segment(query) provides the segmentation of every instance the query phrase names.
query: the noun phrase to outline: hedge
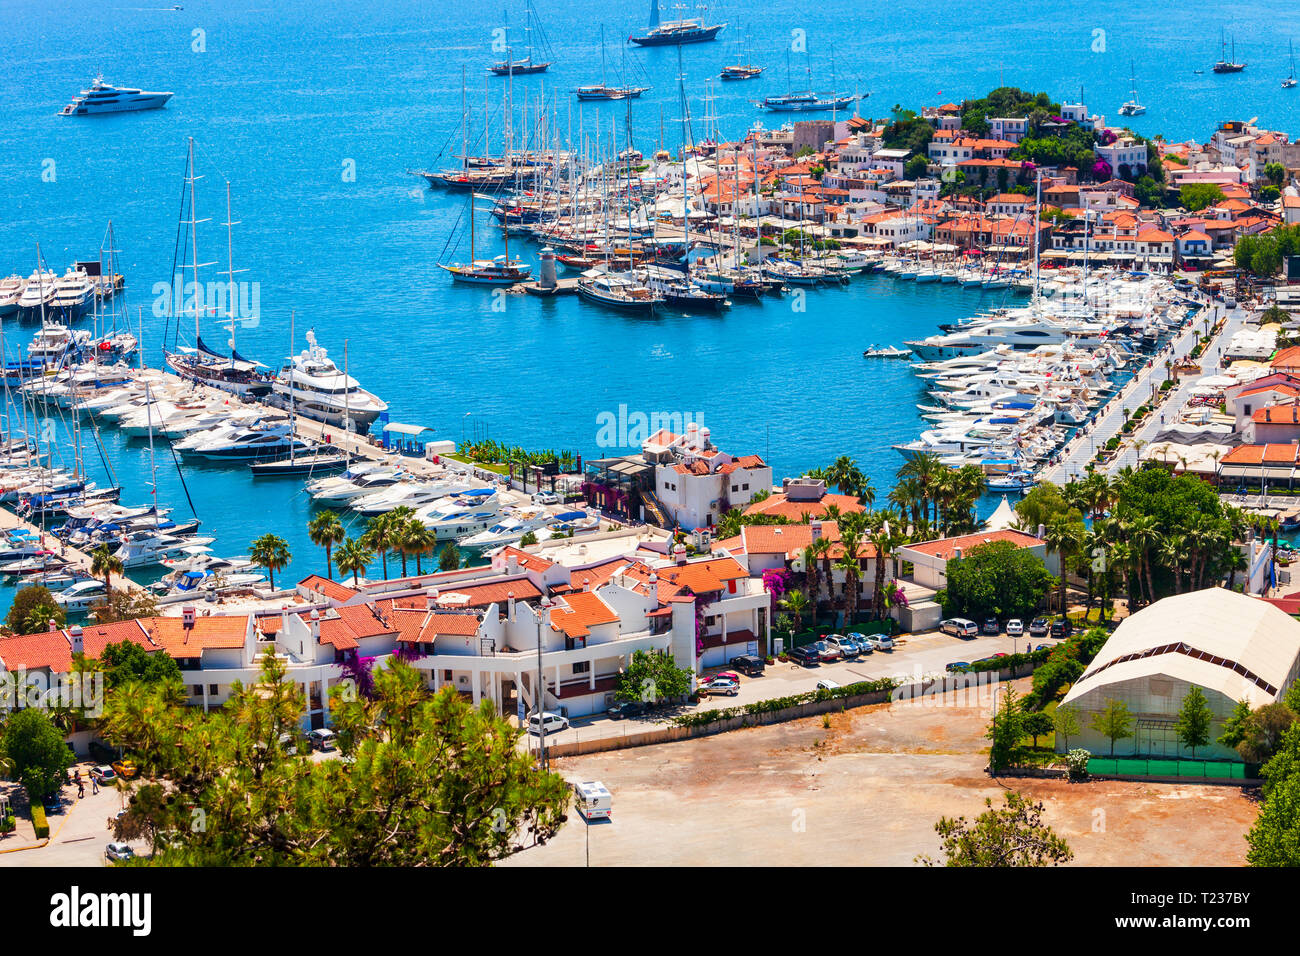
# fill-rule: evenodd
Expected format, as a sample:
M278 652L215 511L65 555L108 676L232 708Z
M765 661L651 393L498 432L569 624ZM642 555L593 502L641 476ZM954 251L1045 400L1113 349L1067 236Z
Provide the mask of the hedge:
M35 835L37 839L45 839L49 837L49 826L43 807L38 805L31 808L31 815L35 831Z
M1042 663L1047 661L1053 648L1049 647L1034 651L1018 653L975 662L963 667L953 669L952 673L976 673L990 671L997 671L1007 668L1014 667L1018 668L1025 665Z
M884 691L893 691L900 683L892 678L882 678L877 680L860 682L841 687L811 691L785 697L762 700L750 704L698 712L673 718L672 723L684 727L695 727L706 726L716 722L742 716L756 716L810 703L849 697Z

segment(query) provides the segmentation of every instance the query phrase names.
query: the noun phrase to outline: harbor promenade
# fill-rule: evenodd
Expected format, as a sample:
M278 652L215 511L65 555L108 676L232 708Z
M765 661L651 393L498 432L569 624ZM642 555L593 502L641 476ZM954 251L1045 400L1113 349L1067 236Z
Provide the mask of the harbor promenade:
M1056 460L1039 473L1038 480L1061 483L1082 477L1088 465L1110 438L1121 434L1121 428L1135 410L1155 399L1155 411L1137 432L1123 439L1120 451L1103 469L1109 473L1137 463L1138 447L1133 442L1147 440L1163 427L1162 414L1166 421L1172 421L1171 410L1179 409L1193 380L1187 377L1180 385L1161 393L1160 386L1172 376L1173 367L1185 361L1203 333L1205 317L1213 317L1215 306L1207 303L1210 313L1201 312L1139 371L1119 392L1113 395L1098 415L1068 442ZM1245 312L1237 310L1232 312L1220 333L1213 338L1201 360L1202 370L1217 368L1224 344L1245 321Z
M0 507L0 530L6 533L18 528L42 535L42 542L47 548L58 553L77 572L87 577L92 577L91 571L92 559L88 554L65 544L39 527L20 517L6 507ZM123 575L113 575L113 587L131 592L140 592L144 590L141 586ZM29 583L40 583L40 575L31 575Z

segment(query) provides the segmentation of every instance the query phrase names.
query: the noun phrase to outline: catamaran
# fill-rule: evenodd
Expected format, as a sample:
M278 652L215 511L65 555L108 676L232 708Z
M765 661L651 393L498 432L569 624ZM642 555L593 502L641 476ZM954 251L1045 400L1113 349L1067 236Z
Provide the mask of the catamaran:
M1140 104L1136 90L1135 69L1131 60L1131 99L1125 102L1119 109L1120 114L1126 116L1137 116L1146 113L1146 107Z

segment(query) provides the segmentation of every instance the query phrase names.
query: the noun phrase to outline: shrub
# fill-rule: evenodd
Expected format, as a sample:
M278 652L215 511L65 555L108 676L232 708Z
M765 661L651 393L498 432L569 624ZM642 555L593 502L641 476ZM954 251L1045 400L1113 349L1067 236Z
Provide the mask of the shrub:
M37 839L45 839L49 837L49 825L43 807L39 805L34 805L31 809L31 815L35 831L35 835Z
M685 727L700 727L739 716L754 716L776 712L808 703L845 698L876 692L888 692L899 686L899 682L891 678L882 678L877 680L860 682L842 687L817 690L789 696L758 701L750 704L710 710L676 717L672 721L675 725Z
M1088 750L1081 748L1074 748L1067 752L1065 760L1070 781L1084 780L1087 776L1087 767L1092 755Z
M16 829L16 820L12 813L8 813L4 817L0 818L0 834L6 834L12 832Z

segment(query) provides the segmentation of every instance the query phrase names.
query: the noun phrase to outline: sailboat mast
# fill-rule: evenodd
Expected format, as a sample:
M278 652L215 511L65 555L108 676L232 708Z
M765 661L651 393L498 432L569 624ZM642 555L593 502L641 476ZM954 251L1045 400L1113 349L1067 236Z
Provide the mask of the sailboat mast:
M190 210L192 271L195 293L194 305L195 321L195 344L197 349L200 330L200 305L198 275L198 258L196 242L197 227L197 219L194 201L195 197L195 177L193 137L188 139L189 165Z
M294 461L296 442L296 415L294 370L293 359L295 344L295 328L296 310L291 310L291 328L288 376L288 388L290 407L290 463ZM346 380L344 384L346 391Z
M230 367L233 371L235 364L235 328L236 324L235 307L235 286L233 280L233 219L231 213L231 201L230 182L226 181L227 219L226 224L228 236L228 279L226 292L228 305L229 332L230 336L229 345L231 350Z

